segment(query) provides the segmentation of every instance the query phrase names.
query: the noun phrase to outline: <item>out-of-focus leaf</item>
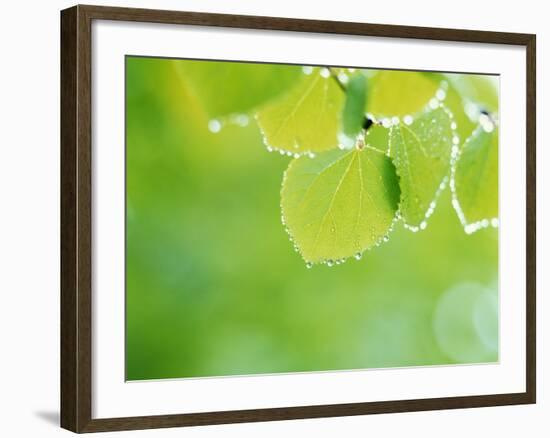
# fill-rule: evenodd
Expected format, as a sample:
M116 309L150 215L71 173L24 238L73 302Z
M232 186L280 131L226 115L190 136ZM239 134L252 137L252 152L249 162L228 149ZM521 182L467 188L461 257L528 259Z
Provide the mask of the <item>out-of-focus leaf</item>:
M263 133L266 144L270 148L287 151L295 154L312 153L320 152L337 147L338 143L339 118L341 113L344 101L344 94L334 79L328 76L326 69L315 68L309 75L304 75L299 83L286 94L261 108L256 116L259 125Z
M373 76L369 81L369 97L367 107L368 111L378 117L385 116L397 116L412 115L421 111L435 95L438 88L438 84L427 77L420 72L400 71L389 71L380 71Z
M463 75L453 74L447 74L431 72L424 72L424 75L432 80L437 84L442 93L442 100L446 107L450 110L454 117L456 124L456 132L461 140L462 141L471 135L477 124L477 122L473 122L466 113L465 106L466 105L463 97L456 87L454 77Z
M342 131L345 136L353 140L362 129L365 118L365 110L367 99L367 78L361 73L357 73L350 78L346 88L346 97L344 107L342 114Z
M182 78L188 84L204 106L209 116L213 118L226 116L231 114L246 113L286 91L303 75L301 67L290 65L267 64L260 66L254 63L229 62L196 60L181 60L174 63Z
M481 109L491 113L498 112L499 104L498 91L495 85L495 78L487 75L465 74L448 74L447 76L451 83L457 90L464 100L479 105Z

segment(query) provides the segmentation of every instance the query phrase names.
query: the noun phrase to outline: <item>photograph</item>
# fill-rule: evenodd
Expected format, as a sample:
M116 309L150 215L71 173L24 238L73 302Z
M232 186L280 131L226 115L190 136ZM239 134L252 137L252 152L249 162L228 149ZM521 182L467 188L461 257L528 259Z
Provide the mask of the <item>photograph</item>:
M393 70L378 66L304 65L218 60L125 55L125 377L129 381L345 371L410 367L464 366L499 362L499 75L468 72Z
M549 72L540 56L550 40L550 28L543 3L527 0L522 5L468 0L447 7L434 0L423 4L400 0L387 4L362 4L352 0L334 2L186 0L75 3L65 0L5 3L2 33L4 43L2 151L2 271L0 287L7 299L0 322L2 326L2 436L49 438L98 433L103 437L270 438L380 438L545 437L550 409L550 379L539 378L545 365L544 337L550 338L550 324L544 324L545 259L550 219L544 201L546 188L545 103L550 101Z

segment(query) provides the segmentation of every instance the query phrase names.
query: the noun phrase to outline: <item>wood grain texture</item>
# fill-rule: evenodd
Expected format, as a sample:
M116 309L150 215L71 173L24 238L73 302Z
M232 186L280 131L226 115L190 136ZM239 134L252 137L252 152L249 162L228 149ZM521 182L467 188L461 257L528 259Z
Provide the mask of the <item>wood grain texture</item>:
M76 356L78 349L77 339L76 276L77 270L75 264L77 254L76 241L77 237L76 220L76 129L77 125L76 114L76 7L64 12L61 18L61 97L60 105L61 109L61 203L61 246L60 250L61 258L61 343L60 347L61 363L61 392L60 397L61 423L62 427L72 430L77 429L76 414L78 388L77 360Z
M526 167L527 188L526 197L527 208L526 213L526 289L527 297L526 310L527 316L526 321L527 375L526 390L532 403L536 403L536 35L531 35L526 45L526 76L527 80L526 101Z
M92 302L91 283L91 126L91 41L90 36L91 22L82 12L81 7L74 7L62 12L61 19L61 426L70 430L81 431L91 420L91 366L91 307Z
M76 6L61 12L61 426L75 432L91 432L266 421L447 409L535 403L536 399L536 205L536 39L534 35L526 34L326 21L283 18L87 6ZM526 391L522 393L312 406L120 418L92 419L92 259L91 254L92 230L91 63L91 22L99 19L126 21L323 33L515 45L525 46L527 54L527 138L527 221L526 250L527 254Z

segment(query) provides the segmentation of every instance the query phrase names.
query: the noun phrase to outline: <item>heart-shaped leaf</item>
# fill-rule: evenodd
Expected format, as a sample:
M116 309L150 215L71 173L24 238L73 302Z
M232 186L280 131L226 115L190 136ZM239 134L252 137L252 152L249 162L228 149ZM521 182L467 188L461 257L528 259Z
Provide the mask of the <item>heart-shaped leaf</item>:
M338 144L339 119L344 101L344 93L339 87L337 82L331 77L328 69L314 68L308 75L304 75L298 85L282 96L262 108L257 112L256 117L268 148L285 151L294 154L315 153L335 148Z
M459 140L454 130L452 115L443 105L437 104L436 108L429 108L413 119L403 119L392 126L390 132L389 153L392 158L399 176L401 193L400 212L405 224L414 230L426 227L426 221L435 206L435 201L440 190L449 176L452 146L458 144Z
M281 192L281 206L285 224L300 253L308 263L334 263L354 255L360 257L361 253L381 241L390 231L399 204L399 187L395 169L390 159L384 154L370 148L356 149L348 150L334 150L319 154L315 158L303 157L293 160L286 171Z

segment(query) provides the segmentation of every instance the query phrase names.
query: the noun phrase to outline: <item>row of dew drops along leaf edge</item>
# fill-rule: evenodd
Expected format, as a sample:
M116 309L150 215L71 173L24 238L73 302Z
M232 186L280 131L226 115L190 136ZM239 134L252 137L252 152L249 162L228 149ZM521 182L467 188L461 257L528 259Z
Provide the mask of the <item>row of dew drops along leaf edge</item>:
M209 120L208 125L208 129L211 133L215 134L220 132L225 126L230 125L235 125L240 127L244 127L248 126L249 122L249 116L246 114L241 114L232 114L226 117L222 118L216 118Z
M454 147L458 147L459 138L456 132L457 126L451 111L443 105L442 101L446 98L447 81L443 81L433 97L425 108L419 114L429 112L438 108L443 108L451 120L451 129L453 133L452 139ZM427 226L427 220L433 213L436 207L438 197L445 188L449 179L446 175L441 182L433 199L425 215L425 219L418 228L404 223L405 228L413 232L424 230ZM353 257L357 260L361 260L364 252L380 246L380 244L385 243L389 241L389 236L393 231L395 224L402 219L398 209L386 234L372 246L365 250L356 253ZM386 117L379 120L372 113L366 113L366 118L373 123L381 126L386 129L390 129L394 126L401 124L401 119L396 116L390 118ZM377 149L369 145L366 141L370 131L366 130L357 136L356 147L361 148L365 146L375 151L382 152ZM343 263L348 259L333 260L329 259L324 262L329 267ZM403 123L410 126L414 121L414 116L406 114L403 118ZM297 252L299 252L299 248L294 242L292 237L288 229L284 223L284 217L282 217L283 224L287 233ZM312 268L313 263L306 261L306 268ZM389 143L385 155L390 157L390 147ZM341 149L348 149L350 148L341 144L337 146Z
M451 166L451 177L445 174L425 214L425 218L418 227L403 223L404 227L412 232L416 232L426 229L428 224L427 220L433 213L437 205L437 201L449 182L452 194L452 204L466 233L471 234L478 230L489 226L498 227L499 223L498 218L484 219L471 224L467 222L460 206L455 189L454 176L456 169L456 164L460 156L460 138L457 133L457 126L453 114L443 103L447 95L448 81L442 81L433 98L430 99L426 107L419 114L426 113L439 108L443 109L451 121L450 126L452 133ZM467 145L471 138L477 134L478 130L482 129L486 132L492 132L497 122L494 118L471 102L466 102L465 111L472 120L478 115L478 126L463 145ZM378 119L371 113L365 113L367 120L384 128L389 129L400 124L402 120L397 116ZM387 233L382 239L373 246L378 247L382 241L387 242L396 222L401 219L399 209ZM370 132L367 130L358 135L356 141L356 147L362 148ZM410 126L416 118L411 115L404 115L402 122ZM343 263L346 259L336 261L328 260L324 263L330 266ZM347 78L345 74L339 73L339 80L345 83ZM350 149L349 145L339 144L339 149ZM353 257L360 260L364 251L358 253ZM385 155L390 157L391 145L389 144ZM366 146L373 150L380 151L370 146L367 141ZM312 263L306 261L307 268L312 267ZM299 251L298 246L294 244L295 249ZM290 234L287 228L286 233Z
M220 133L223 128L230 125L235 125L241 127L246 127L249 123L249 116L246 114L241 114L237 113L225 117L209 119L208 124L208 130L214 134ZM268 152L278 152L282 155L285 155L296 158L305 155L309 156L311 158L315 158L315 153L310 151L299 153L285 150L274 147L269 144L265 135L263 135L263 141ZM329 78L331 75L330 69L323 67L319 71L319 75L325 79ZM337 76L339 81L344 84L348 82L349 79L346 73L340 71ZM304 75L311 75L315 68L311 66L303 66L302 71ZM347 70L350 74L357 70L353 68L348 68Z
M451 140L452 142L451 157L454 150L458 150L460 139L457 133L457 125L454 119L454 115L443 103L447 95L446 91L449 84L445 81L442 81L439 88L424 110L425 113L439 108L443 109L450 120L450 128L452 133ZM445 175L440 182L433 199L430 203L428 208L424 215L424 219L418 226L414 226L404 223L404 227L412 232L416 232L427 229L428 220L435 210L439 198L441 194L445 189L449 180L449 176ZM405 124L410 124L415 120L411 117L407 122L406 118L411 116L405 116L404 121ZM388 156L390 151L390 144L388 150ZM435 122L434 118L431 123Z
M454 119L454 115L443 103L446 97L448 84L446 81L442 81L433 98L431 98L425 108L416 114L426 114L441 107L445 112L451 121L450 126L452 133L452 150L458 150L460 139L457 133L457 125ZM424 219L419 226L412 226L403 222L404 227L412 232L416 232L426 229L428 224L428 220L435 210L439 197L446 187L449 181L449 176L445 175L439 185L433 199L424 215ZM367 113L366 117L374 123L386 129L392 129L392 127L397 126L402 122L406 125L410 125L415 121L415 116L411 115L405 115L402 120L396 116L377 119L372 113ZM391 158L391 145L389 141L385 155ZM398 209L394 222L401 219L400 213ZM368 139L369 130L364 134ZM342 149L346 148L341 145L338 146ZM393 230L393 224L388 233ZM434 118L431 122L435 122Z
M298 152L287 151L273 146L269 144L267 137L262 130L262 139L267 151L270 152L278 152L282 155L286 155L290 157L297 158L301 156L307 156L310 158L315 158L316 154L312 151ZM330 70L325 67L320 67L319 74L322 78L326 79L330 78L331 74ZM302 69L303 74L307 76L311 75L314 71L314 67L310 66L303 66ZM255 117L256 121L257 119L256 115Z
M485 218L475 222L469 223L466 218L461 206L456 190L456 172L457 166L462 150L482 131L489 133L493 132L498 125L498 120L494 115L490 115L484 111L479 111L478 125L464 143L462 149L453 150L451 157L451 173L450 186L452 201L452 205L466 233L471 234L481 229L490 227L499 228L499 221L498 217L489 218ZM471 108L469 113L472 114Z
M457 125L454 119L454 115L443 103L446 97L446 92L449 84L445 81L442 81L439 88L424 110L425 113L441 107L446 113L451 120L452 140L450 171L450 176L445 176L441 182L438 189L425 214L425 219L418 227L409 225L404 222L404 227L414 233L427 228L427 220L434 212L439 197L446 187L448 182L450 186L453 206L462 226L467 234L471 234L481 229L489 227L497 228L499 225L499 219L495 217L483 219L472 223L468 223L462 210L456 191L455 177L457 164L461 155L460 139L457 133ZM482 130L488 133L492 132L498 124L498 120L495 115L491 115L472 102L465 102L465 111L468 117L473 120L477 119L478 125L463 144L462 149ZM372 114L366 114L368 118L388 129L400 123L400 117L384 118L378 122ZM403 122L407 125L411 125L414 121L414 117L410 115L404 115ZM391 145L389 145L386 154L389 158ZM369 133L367 130L367 137ZM399 217L399 210L397 213Z
M457 126L452 113L443 103L446 97L448 85L447 81L442 81L433 98L430 99L424 110L420 114L442 107L451 120L452 140L450 185L452 196L452 204L467 234L471 234L478 230L489 226L498 227L498 218L484 219L474 223L467 223L459 203L455 188L454 177L456 170L456 165L460 156L460 138L456 132ZM209 131L213 133L219 133L223 127L230 124L242 127L246 127L249 123L249 117L245 114L233 114L221 119L211 119L208 124ZM483 129L487 132L491 132L494 128L495 120L479 109L471 102L466 102L465 111L469 117L473 119L473 114L479 113L479 125L463 145L466 145L479 129ZM419 226L414 226L404 223L404 227L414 233L427 228L427 220L433 213L437 205L438 198L449 182L449 178L447 174L442 180L425 214L425 220L421 222ZM402 122L398 116L378 118L370 113L365 113L367 120L388 130ZM311 158L315 158L315 153L310 151L299 153L280 149L270 146L264 134L263 141L268 152L276 151L283 155L296 158L305 155ZM382 243L389 241L389 234L393 231L395 223L402 219L398 210L387 233L367 250L377 247ZM366 140L369 134L369 130L363 130L356 138L355 147L361 148L365 146L373 150L380 151L370 146ZM292 237L283 216L281 216L282 223L295 251L300 252L299 248ZM344 263L347 258L336 260L329 259L323 262L329 267ZM319 73L324 79L328 79L332 74L327 67L321 67ZM342 71L337 74L337 78L344 86L348 81L348 75ZM402 121L407 125L411 125L415 119L413 115L404 115ZM305 75L311 75L315 69L311 66L305 66L301 69ZM339 143L337 148L344 149L351 149L354 145ZM354 257L357 261L362 258L364 251L355 253ZM311 268L314 264L306 260L306 267ZM347 68L348 73L352 73L357 69ZM390 144L385 155L390 156Z
M269 142L265 134L262 131L262 139L267 151L270 152L278 152L282 155L284 155L295 158L298 158L302 156L307 156L310 158L315 158L316 154L312 151L296 152L289 151L272 146ZM319 75L324 79L329 79L332 74L329 68L325 67L321 67L319 70ZM337 75L338 80L342 84L348 83L349 78L345 73L341 72ZM302 71L304 75L308 76L312 74L314 70L314 66L303 66ZM353 68L348 68L347 71L352 73L357 70ZM258 118L255 116L256 120Z
M361 260L364 252L373 248L378 247L383 243L389 242L389 236L393 230L396 222L400 219L398 212L394 217L386 234L376 241L372 246L365 250L357 252L353 257L357 260ZM285 218L281 214L281 222L294 249L302 258L305 262L307 268L310 269L313 267L314 263L309 261L304 258L300 251L299 247L296 243L291 233L286 224ZM332 259L328 259L321 262L318 264L324 264L330 267L343 264L350 258ZM283 176L283 182L286 177L286 170Z

